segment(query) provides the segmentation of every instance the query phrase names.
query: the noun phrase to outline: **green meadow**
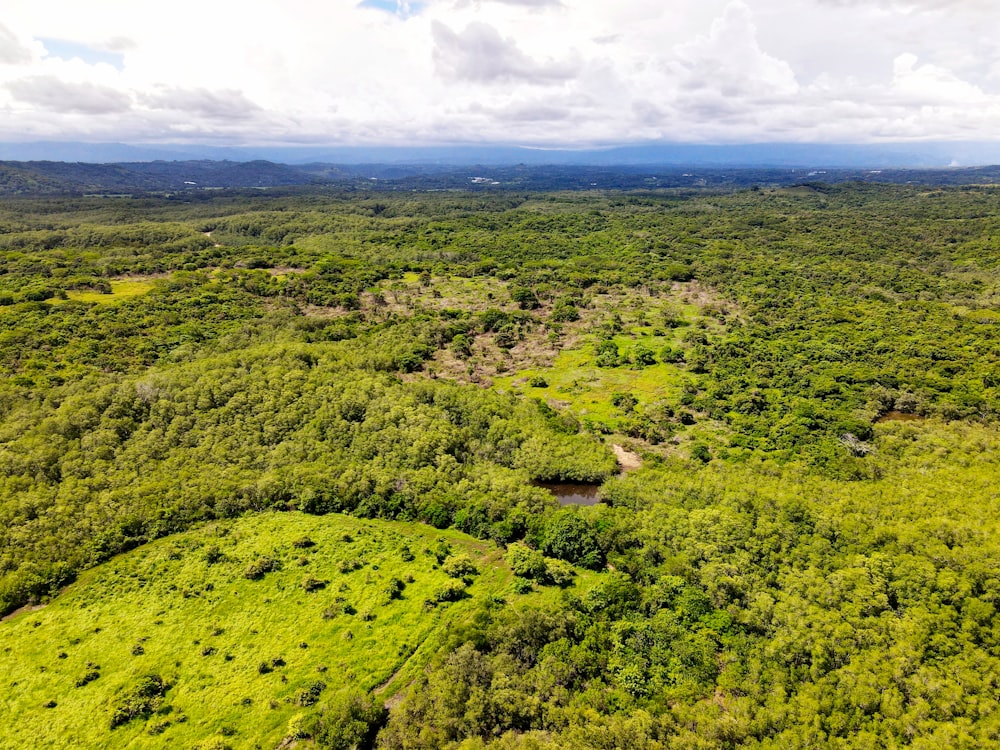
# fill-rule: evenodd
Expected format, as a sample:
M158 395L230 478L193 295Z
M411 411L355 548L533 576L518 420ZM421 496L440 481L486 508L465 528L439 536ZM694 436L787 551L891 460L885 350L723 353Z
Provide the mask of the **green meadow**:
M105 293L94 290L70 290L66 292L67 299L83 302L107 304L143 295L151 291L156 286L156 281L152 279L119 279L110 281L111 293Z
M679 397L684 379L684 371L673 365L660 363L640 369L598 367L594 361L593 346L586 346L582 348L560 351L551 367L526 369L494 379L494 386L502 390L509 389L527 396L542 398L568 407L581 418L602 423L612 429L616 428L623 414L610 402L614 393L630 393L642 404L649 404L661 399ZM627 337L615 337L622 350L637 341L649 346L663 345L664 337L642 336L634 339ZM539 375L547 385L543 386L531 386L529 381Z
M558 594L557 588L516 595L500 549L457 532L419 524L291 513L271 513L215 523L149 544L91 570L45 607L19 613L1 625L0 671L6 686L0 693L0 747L119 748L190 747L217 741L234 748L275 747L311 706L349 690L374 691L386 699L410 684L445 641L481 608L537 604ZM145 712L112 728L113 718L138 683L153 674L168 687ZM445 574L450 560L469 559L476 570L462 581ZM429 604L444 590L462 589L457 601Z

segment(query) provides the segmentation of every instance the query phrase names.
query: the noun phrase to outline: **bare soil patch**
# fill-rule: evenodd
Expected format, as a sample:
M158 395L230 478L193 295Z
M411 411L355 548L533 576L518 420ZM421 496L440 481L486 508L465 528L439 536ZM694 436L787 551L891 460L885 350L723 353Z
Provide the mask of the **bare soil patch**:
M619 465L623 471L629 471L637 469L642 466L642 458L636 453L628 450L622 446L617 444L612 444L612 448Z

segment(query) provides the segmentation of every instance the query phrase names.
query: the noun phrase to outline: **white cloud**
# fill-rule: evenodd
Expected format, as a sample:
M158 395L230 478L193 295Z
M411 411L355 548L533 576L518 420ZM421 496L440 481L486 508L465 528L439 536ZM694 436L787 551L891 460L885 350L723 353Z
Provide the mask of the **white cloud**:
M0 64L15 65L24 65L31 62L33 56L31 51L12 31L2 24L0 24Z
M247 120L262 110L260 107L248 99L242 92L233 90L211 91L203 88L189 89L179 89L174 88L159 91L143 96L142 101L150 109L173 110L217 120Z
M680 86L687 91L707 91L729 100L795 95L799 88L793 72L788 64L767 54L760 49L757 39L757 32L749 7L737 0L727 6L722 16L713 22L709 33L677 48L673 68L678 74Z
M7 84L7 88L17 100L54 113L81 114L105 114L126 112L131 106L131 99L127 94L110 87L98 85L90 82L67 82L51 76L34 76L16 80Z
M212 140L239 143L306 143L512 141L538 145L616 143L645 139L723 141L996 138L1000 130L1000 49L992 3L936 0L802 0L674 0L429 0L404 4L380 0L361 5L355 0L244 0L237 14L223 4L178 0L169 5L142 0L102 0L97 5L61 0L6 0L0 36L0 139L103 138L118 140ZM39 39L56 39L115 56L45 56Z
M986 102L986 97L981 89L957 77L948 70L931 64L919 65L917 55L905 53L894 59L893 78L893 89L905 101L919 106L980 105Z
M433 55L439 73L448 79L481 82L500 82L516 80L538 83L567 80L578 72L579 64L575 61L558 62L551 60L540 61L534 60L521 51L513 40L502 38L495 28L485 23L475 22L469 24L464 31L456 33L440 21L433 21L432 31L435 44Z

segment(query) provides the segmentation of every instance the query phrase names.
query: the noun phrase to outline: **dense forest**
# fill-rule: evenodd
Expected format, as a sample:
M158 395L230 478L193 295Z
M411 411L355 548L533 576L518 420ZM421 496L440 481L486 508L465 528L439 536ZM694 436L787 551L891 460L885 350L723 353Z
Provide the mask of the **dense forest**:
M596 191L287 189L283 191L180 191L167 195L14 197L0 205L0 606L10 683L0 689L0 744L24 742L14 726L51 727L50 746L74 747L73 716L103 715L100 746L263 747L266 712L285 747L642 748L990 747L1000 743L1000 572L998 474L1000 433L1000 187L821 182L726 191L647 185L639 191ZM138 580L197 622L193 579L210 575L217 590L278 600L288 588L374 598L372 608L331 598L313 624L367 616L349 636L403 660L368 678L281 672L287 660L249 656L255 681L282 675L218 720L183 722L171 708L196 679L173 654L152 674L129 623L144 604L138 592L117 638L133 650L102 670L30 643L33 631L71 633L71 600L105 611ZM598 484L599 504L562 507L543 483ZM444 625L418 647L402 624L417 601ZM275 630L273 649L305 649L303 637ZM383 535L365 551L355 543L360 534ZM218 666L211 679L249 679Z

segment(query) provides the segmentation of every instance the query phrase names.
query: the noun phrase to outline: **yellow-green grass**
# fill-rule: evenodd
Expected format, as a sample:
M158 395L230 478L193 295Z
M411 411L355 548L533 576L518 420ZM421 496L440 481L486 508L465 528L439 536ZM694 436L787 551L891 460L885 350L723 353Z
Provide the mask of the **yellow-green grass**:
M384 699L408 685L439 646L446 630L466 621L493 596L512 602L537 603L559 595L556 589L541 589L526 595L512 593L512 576L498 548L458 533L418 524L286 513L244 517L160 540L92 569L43 609L22 613L0 625L0 747L94 748L187 747L217 737L233 748L276 747L285 735L290 718L305 711L296 696L319 680L326 684L322 698L349 687L370 691L380 686ZM123 692L145 675L158 674L170 685L158 714L111 729L111 715ZM424 603L450 581L439 565L442 544L471 557L480 572L467 587L468 598L431 607ZM249 564L263 555L279 561L280 568L254 581L244 577ZM393 577L407 582L399 599L388 599L385 588ZM308 593L302 584L308 578L329 582L322 589ZM100 675L78 688L74 684L90 671ZM285 663L262 673L259 666L277 659ZM584 589L594 575L582 573L578 584ZM210 564L213 546L223 558ZM306 536L316 545L295 547ZM404 546L414 557L405 561Z
M595 420L615 429L622 414L611 402L611 397L618 392L632 394L640 404L646 405L662 399L674 404L678 403L686 373L678 365L661 363L635 370L627 365L616 367L597 367L594 345L588 343L581 348L560 351L551 367L522 370L494 379L494 387L567 405L579 417ZM655 336L646 334L633 337L620 336L615 339L620 352L624 353L642 343L657 355L665 344L676 345L674 336ZM544 387L531 387L528 381L537 374L548 384Z
M154 279L124 279L110 281L111 293L107 294L93 290L72 290L67 292L67 299L83 302L94 303L111 303L145 294L152 290L156 283ZM60 300L49 300L54 303Z
M384 280L377 285L380 291L391 296L394 290L407 293L414 302L435 307L454 305L468 309L483 309L490 306L510 308L514 306L510 298L505 282L488 277L434 276L426 287L420 282L420 274L413 272L405 272L401 278Z

